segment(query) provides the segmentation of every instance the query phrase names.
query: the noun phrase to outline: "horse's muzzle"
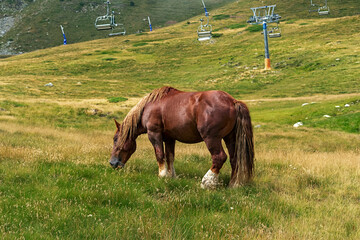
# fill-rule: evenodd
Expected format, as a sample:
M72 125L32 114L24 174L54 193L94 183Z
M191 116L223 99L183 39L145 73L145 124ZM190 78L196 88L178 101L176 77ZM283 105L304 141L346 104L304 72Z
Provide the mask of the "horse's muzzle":
M118 159L113 157L109 160L111 161L109 162L111 166L115 169L120 168L118 167L122 168L126 165L125 164L121 162L122 161Z

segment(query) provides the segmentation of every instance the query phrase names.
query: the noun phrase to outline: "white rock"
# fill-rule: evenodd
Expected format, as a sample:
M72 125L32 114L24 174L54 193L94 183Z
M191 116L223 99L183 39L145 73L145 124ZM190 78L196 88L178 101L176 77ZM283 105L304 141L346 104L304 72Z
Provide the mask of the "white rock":
M53 87L54 86L51 82L46 84L43 86Z
M298 122L294 124L293 127L297 128L304 125L303 124L302 122Z
M348 104L343 105L346 107L350 107L350 105Z
M328 118L332 117L329 115L323 115L323 117Z
M335 108L340 108L340 106L335 106Z

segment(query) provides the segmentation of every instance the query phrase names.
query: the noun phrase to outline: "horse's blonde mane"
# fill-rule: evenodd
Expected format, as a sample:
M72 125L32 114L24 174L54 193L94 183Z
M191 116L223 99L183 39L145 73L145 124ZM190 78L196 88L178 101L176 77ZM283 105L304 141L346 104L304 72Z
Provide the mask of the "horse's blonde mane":
M118 146L122 147L125 142L127 138L133 138L137 129L139 123L145 106L148 103L156 102L165 96L172 90L177 90L171 87L165 86L164 87L157 89L153 90L153 91L143 98L130 110L120 126L118 138L117 143Z

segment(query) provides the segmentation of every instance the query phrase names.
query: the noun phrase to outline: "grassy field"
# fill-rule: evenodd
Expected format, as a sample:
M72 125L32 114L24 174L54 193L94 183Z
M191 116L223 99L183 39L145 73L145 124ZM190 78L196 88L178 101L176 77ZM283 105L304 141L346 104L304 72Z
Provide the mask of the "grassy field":
M360 46L360 16L302 19L283 16L286 20L281 23L283 38L269 40L273 71L263 71L264 59L262 35L243 24L248 16L248 10L236 8L250 4L240 2L228 5L213 12L213 24L219 36L211 42L199 43L196 39L197 17L151 33L93 41L41 50L0 60L0 238L5 239L360 239L360 233L360 134ZM223 90L246 102L250 108L255 134L255 176L252 184L236 189L227 189L231 167L226 163L220 174L222 184L216 192L200 189L200 180L211 165L209 153L203 143L191 145L177 143L175 161L176 179L157 178L157 166L152 147L144 134L137 141L138 148L124 169L115 172L108 164L115 127L112 118L123 119L131 107L148 92L163 85L170 85L182 90ZM293 123L304 122L302 127L294 128ZM52 82L52 87L44 86Z

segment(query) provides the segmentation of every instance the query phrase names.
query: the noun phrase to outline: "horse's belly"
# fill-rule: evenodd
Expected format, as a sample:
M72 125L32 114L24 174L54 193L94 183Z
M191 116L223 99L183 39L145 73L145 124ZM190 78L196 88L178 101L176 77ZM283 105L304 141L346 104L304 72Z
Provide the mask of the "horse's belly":
M165 137L169 137L178 141L185 143L197 143L203 141L202 136L201 138L200 134L197 129L196 126L192 126L192 124L185 124L187 125L178 126L180 125L165 129Z

